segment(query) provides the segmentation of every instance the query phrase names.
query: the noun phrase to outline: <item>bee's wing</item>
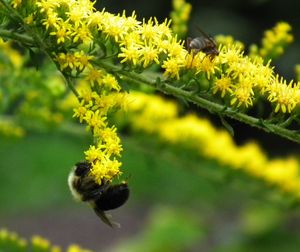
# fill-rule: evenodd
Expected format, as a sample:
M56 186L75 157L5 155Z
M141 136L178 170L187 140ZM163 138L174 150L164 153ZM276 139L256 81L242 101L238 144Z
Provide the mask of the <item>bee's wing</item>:
M116 222L114 222L109 219L111 219L111 215L109 215L105 214L105 212L96 208L93 208L98 217L106 224L113 228L120 228L120 224Z

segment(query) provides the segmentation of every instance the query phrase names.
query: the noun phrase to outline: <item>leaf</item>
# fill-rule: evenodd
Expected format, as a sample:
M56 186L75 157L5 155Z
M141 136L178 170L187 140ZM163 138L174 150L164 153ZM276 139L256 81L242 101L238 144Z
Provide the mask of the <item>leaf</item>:
M219 115L220 118L223 125L233 138L234 135L234 130L230 124L225 120L223 116Z

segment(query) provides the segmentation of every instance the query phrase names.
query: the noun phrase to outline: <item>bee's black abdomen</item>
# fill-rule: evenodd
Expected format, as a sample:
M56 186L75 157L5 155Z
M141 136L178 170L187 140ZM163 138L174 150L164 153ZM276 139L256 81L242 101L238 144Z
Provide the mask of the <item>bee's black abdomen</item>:
M105 190L102 193L101 197L98 198L95 202L95 207L100 210L105 211L114 209L119 207L123 205L127 200L129 196L129 188L127 184L128 183L121 183L123 184L113 185L109 187Z

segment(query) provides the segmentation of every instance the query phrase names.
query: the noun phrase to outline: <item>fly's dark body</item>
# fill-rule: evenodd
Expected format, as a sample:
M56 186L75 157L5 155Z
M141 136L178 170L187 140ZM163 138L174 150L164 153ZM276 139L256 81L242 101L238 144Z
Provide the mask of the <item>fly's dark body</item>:
M192 38L187 38L186 43L188 52L193 54L194 55L198 54L201 51L207 55L211 60L215 58L215 56L217 56L219 55L219 51L217 48L217 46L213 38L209 36L205 33L202 30L198 29L200 31L201 35L200 37Z

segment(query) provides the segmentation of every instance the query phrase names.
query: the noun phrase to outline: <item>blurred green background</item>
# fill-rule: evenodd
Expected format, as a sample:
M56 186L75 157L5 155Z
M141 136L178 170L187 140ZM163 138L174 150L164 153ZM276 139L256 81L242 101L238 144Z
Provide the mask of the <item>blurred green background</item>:
M55 132L45 134L32 133L20 140L1 138L0 145L0 227L5 227L27 238L35 234L45 236L55 244L66 246L74 242L96 251L150 251L196 251L239 252L261 251L288 252L299 251L300 243L300 212L298 207L290 196L281 194L277 190L237 172L220 166L214 161L206 160L187 150L166 145L151 137L143 135L122 134L124 153L122 158L124 178L129 178L131 193L129 201L123 207L111 212L114 220L121 223L122 228L114 231L102 223L88 206L74 202L67 186L67 176L74 163L83 159L83 150L87 149L91 141L88 135L75 135ZM191 20L191 35L195 35L196 24L210 34L229 34L249 45L260 41L264 30L270 28L277 22L283 20L289 22L294 29L295 41L283 57L274 62L279 72L288 78L293 78L293 67L299 60L299 30L297 26L299 19L300 2L295 1L259 0L237 1L210 1L189 1L194 5ZM239 144L251 139L258 139L270 156L284 156L289 153L298 153L299 146L278 137L272 136L232 121L229 121L235 129L235 140ZM126 9L128 13L136 9L139 18L157 16L161 20L168 16L171 9L171 1L126 1L104 0L97 3L98 7L114 12ZM219 126L219 121L202 110L198 110L213 120Z
M124 148L123 162L124 178L129 177L131 195L128 203L115 211L111 211L114 220L121 223L121 229L113 230L102 223L88 206L73 201L66 183L68 173L74 162L82 159L82 152L89 144L88 136L74 136L55 133L46 135L32 134L19 141L2 139L0 146L1 154L0 164L1 194L0 224L28 238L35 233L49 238L54 244L67 245L74 242L96 251L163 251L298 251L300 243L300 217L298 207L292 207L290 198L258 181L224 167L220 167L213 161L206 160L186 150L165 145L152 138L141 135L123 136Z

